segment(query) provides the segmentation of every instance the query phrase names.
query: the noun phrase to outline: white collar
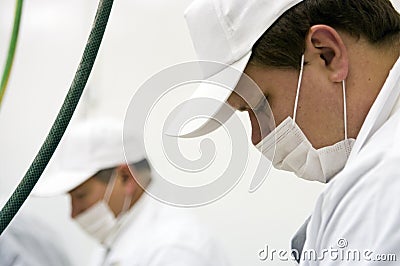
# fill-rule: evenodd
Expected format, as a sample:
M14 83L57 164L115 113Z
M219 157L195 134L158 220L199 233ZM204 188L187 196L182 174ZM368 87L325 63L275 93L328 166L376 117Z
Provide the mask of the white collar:
M139 218L143 215L142 213L147 210L146 209L146 205L149 205L150 201L150 196L145 192L142 193L142 194L133 206L124 214L120 218L118 222L117 228L112 235L109 236L105 241L103 245L106 247L112 248L114 244L120 237L127 228L132 224L132 220L135 219L141 219Z
M396 113L399 109L400 111L400 97L399 97L396 104L393 109L390 115L390 117L394 115L394 113Z
M354 160L357 155L370 138L389 118L393 113L398 103L400 92L400 57L394 65L389 74L377 98L371 108L359 133L348 160L348 163Z

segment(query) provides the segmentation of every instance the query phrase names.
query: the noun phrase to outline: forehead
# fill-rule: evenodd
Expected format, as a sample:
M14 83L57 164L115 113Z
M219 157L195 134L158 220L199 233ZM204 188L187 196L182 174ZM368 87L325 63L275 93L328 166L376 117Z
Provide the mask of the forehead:
M245 105L257 105L263 97L270 99L270 97L286 97L286 95L295 91L299 75L299 71L295 69L277 68L256 65L249 63L246 67L242 76L229 99L228 98L228 103L240 110Z

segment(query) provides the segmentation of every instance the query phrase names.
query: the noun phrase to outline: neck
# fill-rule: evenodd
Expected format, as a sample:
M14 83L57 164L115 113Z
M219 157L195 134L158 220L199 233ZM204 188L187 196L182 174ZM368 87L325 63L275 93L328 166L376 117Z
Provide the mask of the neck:
M355 48L349 49L350 63L349 76L346 81L348 90L347 95L349 137L356 138L361 128L368 113L380 92L391 70L398 59L400 54L400 48L398 44L391 47L376 47L361 41L357 41L357 45L349 46Z

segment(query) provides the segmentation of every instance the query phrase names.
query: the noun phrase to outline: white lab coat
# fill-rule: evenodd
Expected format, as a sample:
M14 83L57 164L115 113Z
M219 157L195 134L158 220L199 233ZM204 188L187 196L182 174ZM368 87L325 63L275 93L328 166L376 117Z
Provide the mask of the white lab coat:
M0 266L69 266L73 263L69 260L69 255L65 248L65 244L57 233L57 231L44 221L30 213L23 210L18 213L0 237ZM0 208L2 208L6 200L0 198Z
M400 96L400 58L388 77L385 84L370 111L363 125L346 166L327 186L323 193L319 197L311 217L295 236L292 242L292 247L303 248L303 258L300 262L301 266L322 265L326 266L339 265L361 265L365 266L376 265L399 265L399 262L393 261L378 262L383 259L393 260L393 255L400 261ZM315 254L320 256L315 260Z
M220 248L204 229L199 226L185 210L168 206L157 201L145 194L143 194L139 200L131 209L127 214L123 225L117 235L110 242L108 250L104 250L93 260L98 262L97 265L112 266L226 266L228 264Z

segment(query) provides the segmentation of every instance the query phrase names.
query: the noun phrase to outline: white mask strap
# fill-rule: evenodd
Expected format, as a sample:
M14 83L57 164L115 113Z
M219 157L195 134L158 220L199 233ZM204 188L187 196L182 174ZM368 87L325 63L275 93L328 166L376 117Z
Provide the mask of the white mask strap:
M346 93L346 87L345 80L343 80L342 83L343 91L344 107L344 120L345 140L349 139L348 138L348 134L347 121L347 110Z
M303 53L301 60L301 66L300 73L298 81L296 96L293 114L293 124L295 123L297 115L297 113L299 98L300 91L302 80L304 69L305 57ZM342 82L343 93L344 105L344 131L345 139L348 139L347 117L347 113L346 88L345 79Z
M114 185L115 185L117 175L117 171L115 170L113 170L113 172L106 189L103 200L107 202L108 203L112 193Z
M297 90L296 94L296 98L294 107L293 116L293 124L295 123L296 119L298 106L299 96L302 80L304 68L305 57L303 53L301 60L301 67L298 82Z
M125 214L128 210L130 206L132 200L132 196L125 196L125 197L122 209L119 215L117 216L120 217Z

